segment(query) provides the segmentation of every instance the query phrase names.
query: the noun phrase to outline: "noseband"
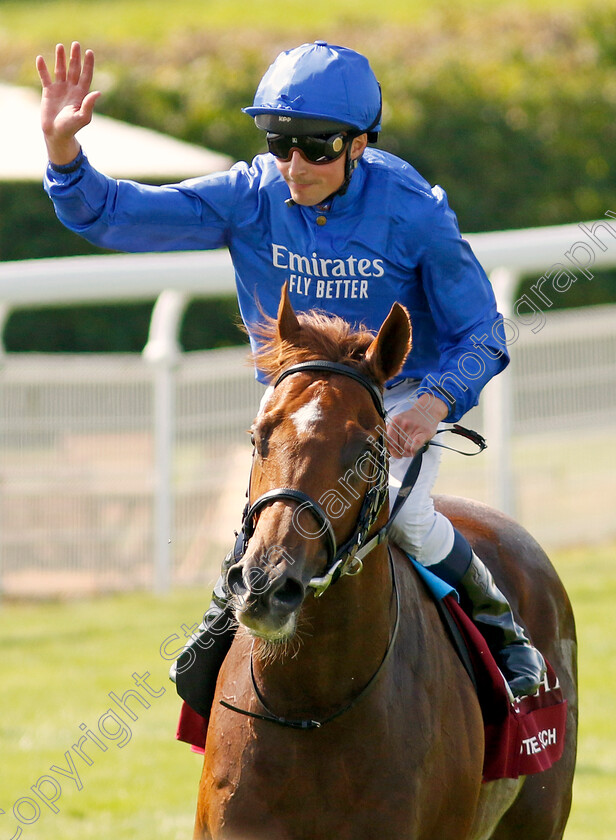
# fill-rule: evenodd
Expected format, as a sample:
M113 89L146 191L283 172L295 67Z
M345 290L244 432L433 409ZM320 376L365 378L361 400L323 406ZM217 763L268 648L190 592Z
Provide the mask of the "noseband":
M299 510L309 510L319 525L318 533L310 534L311 538L325 536L328 558L323 574L312 578L307 585L314 590L315 597L320 597L328 587L342 576L356 574L361 571L363 557L376 546L373 539L365 546L365 541L388 497L388 474L387 451L383 434L376 441L373 437L374 459L378 468L376 479L365 494L353 534L342 546L338 547L332 524L321 505L304 492L293 488L276 488L268 491L246 506L243 517L242 526L235 555L238 560L245 553L247 545L255 530L255 516L266 506L278 501L291 501L299 503ZM343 375L361 384L369 393L380 417L384 420L386 415L382 393L373 381L356 369L343 364L324 360L311 360L291 366L281 373L273 384L274 389L288 376L301 372L323 372Z

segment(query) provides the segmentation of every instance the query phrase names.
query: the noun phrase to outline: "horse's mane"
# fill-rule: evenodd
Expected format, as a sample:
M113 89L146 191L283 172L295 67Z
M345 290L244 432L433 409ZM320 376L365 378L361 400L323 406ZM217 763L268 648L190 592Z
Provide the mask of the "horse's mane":
M256 366L267 375L268 379L273 379L284 370L294 364L317 359L321 359L348 365L359 369L368 376L377 379L378 374L365 359L365 353L375 337L374 333L363 327L355 329L346 321L340 317L316 310L308 312L298 312L297 316L300 326L299 336L292 343L281 338L278 331L278 323L276 319L263 314L263 321L251 329L261 345L252 355L252 359Z

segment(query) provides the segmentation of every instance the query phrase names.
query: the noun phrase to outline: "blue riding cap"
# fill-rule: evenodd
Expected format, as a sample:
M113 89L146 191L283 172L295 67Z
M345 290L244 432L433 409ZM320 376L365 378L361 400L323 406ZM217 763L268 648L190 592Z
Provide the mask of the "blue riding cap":
M324 121L324 126L315 129L324 132L338 126L369 132L369 141L374 142L381 127L381 96L380 87L367 59L362 55L348 48L328 44L324 41L318 41L281 53L266 72L257 89L252 106L242 110L256 119L258 127L281 133L298 133L298 123L308 119L313 132L316 122Z

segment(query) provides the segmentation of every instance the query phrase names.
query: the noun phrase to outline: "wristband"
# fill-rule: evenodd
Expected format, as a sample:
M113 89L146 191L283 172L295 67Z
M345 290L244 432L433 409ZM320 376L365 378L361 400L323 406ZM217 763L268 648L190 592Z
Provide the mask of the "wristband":
M60 174L70 174L79 169L85 159L85 156L81 147L78 154L70 163L63 165L54 164L50 160L49 165L52 170Z

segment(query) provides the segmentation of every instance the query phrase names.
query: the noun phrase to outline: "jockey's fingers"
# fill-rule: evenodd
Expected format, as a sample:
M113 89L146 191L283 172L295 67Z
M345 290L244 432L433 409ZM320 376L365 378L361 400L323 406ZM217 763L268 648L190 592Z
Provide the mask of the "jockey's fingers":
M388 436L396 437L399 436L407 436L403 428L398 419L394 417L388 421L386 428Z
M390 455L396 458L407 457L413 454L412 449L412 437L406 433L396 423L387 426L387 442Z
M39 55L36 58L36 68L43 88L49 87L52 83L52 79L43 56Z
M95 61L94 58L94 52L88 48L85 52L80 81L83 86L89 90L92 81Z
M416 434L416 430L412 428L407 428L403 425L394 422L393 427L395 430L396 439L399 444L403 446L410 446Z
M398 442L399 438L399 426L395 423L391 422L386 425L386 438L388 443L395 446Z
M56 47L54 73L56 82L62 82L66 81L66 54L64 45L60 43Z
M67 80L70 84L75 85L79 84L81 73L81 48L79 42L73 42L71 46L67 75Z

